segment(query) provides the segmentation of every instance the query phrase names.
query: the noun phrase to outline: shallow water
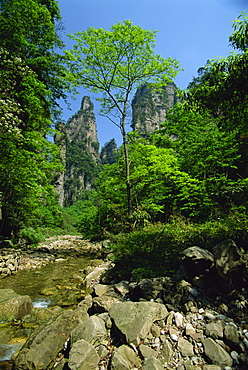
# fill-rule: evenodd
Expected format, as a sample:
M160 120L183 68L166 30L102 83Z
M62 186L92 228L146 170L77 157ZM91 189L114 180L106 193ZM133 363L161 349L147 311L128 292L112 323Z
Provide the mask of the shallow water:
M84 269L91 264L93 258L73 257L49 263L47 265L20 271L16 274L0 279L0 289L12 289L17 293L21 295L29 295L33 301L34 307L50 307L58 305L64 307L69 307L78 303L83 297L85 292L82 286L82 281L85 276ZM12 323L4 323L0 325L0 361L9 360L15 351L25 342L27 334L19 328L12 325Z
M75 257L52 262L44 266L38 267L34 269L25 269L14 275L9 276L0 280L0 289L6 288L10 288L20 295L29 295L36 305L41 305L37 307L44 307L58 304L59 297L65 295L65 292L76 291L80 291L80 276L82 280L85 275L83 272L84 268L89 265L92 259L88 258Z

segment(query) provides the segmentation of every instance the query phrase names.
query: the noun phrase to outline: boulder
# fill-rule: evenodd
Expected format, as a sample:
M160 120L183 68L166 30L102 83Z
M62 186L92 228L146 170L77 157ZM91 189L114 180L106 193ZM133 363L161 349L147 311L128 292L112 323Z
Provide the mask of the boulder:
M98 363L100 359L93 345L82 339L73 344L73 345L70 351L69 362L68 360L69 369L74 370L94 370L98 367Z
M108 263L107 263L103 265L98 267L95 267L94 270L85 277L83 284L84 285L86 289L93 287L95 284L95 283L99 282L101 275L108 269L109 265Z
M128 343L132 343L137 346L143 338L144 339L149 332L154 321L162 319L166 317L168 313L165 306L162 304L154 302L121 302L112 306L109 312L110 317L113 321L116 334L120 339Z
M242 255L240 249L239 249L234 241L230 239L229 239L225 241L221 243L220 243L213 247L213 253L216 267L219 275L224 278L229 279L229 278L232 273L243 265Z
M168 341L170 340L165 340L162 346L161 353L163 357L165 362L170 362L171 359L174 353L173 348L170 342Z
M208 365L210 364L206 364L203 366L203 370L221 370L221 367L217 365L212 364Z
M96 284L94 287L94 291L95 295L99 297L106 294L109 290L111 287L112 286L101 284Z
M203 344L206 357L214 364L218 365L222 368L226 366L230 366L231 367L233 363L233 361L231 357L224 348L217 343L211 338L206 338L203 340Z
M58 315L57 313L52 310L48 308L45 308L41 307L39 308L34 308L31 312L30 314L26 315L22 318L22 326L26 328L35 327L37 327L37 325L40 325L46 322L54 317Z
M236 349L239 342L239 336L238 331L236 326L232 324L227 324L224 328L224 339L225 343L229 345L232 349Z
M223 325L221 321L216 321L218 322L212 322L207 324L205 330L205 332L206 336L211 337L214 339L223 338Z
M145 370L164 370L164 368L160 361L157 359L153 357L149 357L151 358L147 358L144 362L142 369Z
M118 298L106 295L105 295L98 297L94 297L93 299L92 312L95 313L99 313L108 312L112 306L120 301Z
M110 369L113 370L128 370L133 368L133 366L140 368L141 362L137 355L135 353L130 347L126 345L123 345L118 348L116 348L113 354L111 362L111 366Z
M97 345L101 344L103 340L108 340L108 336L104 321L100 318L97 316L92 316L88 318L87 318L74 329L71 334L71 342L74 343L82 339L83 339L93 345Z
M193 346L189 341L185 339L180 337L178 341L178 348L182 355L182 356L186 357L190 357L195 355L194 354Z
M120 294L123 297L127 294L129 293L129 282L124 280L116 284L115 285L115 289L119 295Z
M1 289L0 292L0 322L6 322L11 321L14 319L19 319L28 314L32 311L33 307L32 299L28 296L23 296L19 295L16 293L11 289Z
M55 363L57 355L63 348L70 335L71 331L80 323L78 316L73 310L67 310L56 318L51 320L50 322L38 327L28 339L20 351L15 362L15 370L38 370L49 369L53 367Z
M158 353L153 349L147 345L142 344L139 346L139 350L141 354L144 359L150 357L157 357L158 355Z
M167 278L163 277L159 277L157 278L147 279L149 278L141 279L137 284L131 285L130 286L130 296L132 300L137 301L141 298L143 298L147 300L151 300L152 298L154 300L160 296L158 295L162 295L162 291L164 290L164 285L166 285Z
M214 257L212 253L205 249L201 248L197 246L192 246L182 251L181 255L182 263L188 274L192 276L204 275L213 266L214 262Z

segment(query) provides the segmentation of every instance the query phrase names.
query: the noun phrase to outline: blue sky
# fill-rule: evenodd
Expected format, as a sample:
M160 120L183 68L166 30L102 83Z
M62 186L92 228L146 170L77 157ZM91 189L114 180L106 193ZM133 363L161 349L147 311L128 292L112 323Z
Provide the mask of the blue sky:
M243 10L248 9L248 0L58 0L59 5L65 29L62 37L68 49L72 46L72 41L65 35L84 30L90 27L109 29L113 24L129 19L135 24L145 29L157 30L155 53L165 58L172 57L179 61L184 71L180 72L175 81L178 87L185 89L188 84L197 73L198 68L204 66L207 60L220 56L226 56L232 50L227 39L232 32L231 24ZM81 100L84 95L88 95L94 104L97 123L98 136L101 146L114 137L120 146L121 138L118 128L106 118L98 117L99 105L95 100L95 96L87 91L82 89L75 100L71 100L71 111L65 107L63 117L65 121L80 108Z

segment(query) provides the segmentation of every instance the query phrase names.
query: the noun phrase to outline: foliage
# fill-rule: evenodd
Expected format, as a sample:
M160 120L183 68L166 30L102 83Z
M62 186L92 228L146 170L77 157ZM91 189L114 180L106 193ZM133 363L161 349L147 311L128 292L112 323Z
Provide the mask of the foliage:
M234 130L229 133L224 131L220 125L219 119L213 117L207 112L202 114L189 108L187 102L179 103L174 107L172 112L167 115L166 122L161 126L165 127L153 135L153 139L156 144L160 146L171 147L176 151L178 160L180 164L180 168L195 177L202 180L223 174L227 176L237 168L236 164L240 156L238 153L238 144L236 141L236 136L237 132Z
M180 170L177 160L172 149L159 148L147 142L143 139L133 139L133 135L129 134L130 176L130 184L133 209L132 217L129 219L125 216L127 207L126 199L124 194L125 184L124 161L123 154L120 149L117 162L111 165L105 165L103 170L100 174L96 185L99 195L99 210L102 228L114 232L122 231L137 227L143 227L151 222L161 221L166 222L174 212L180 212L184 215L193 218L205 217L210 212L211 202L206 194L206 190L201 182Z
M93 191L85 191L81 200L76 201L74 204L64 209L64 213L67 217L67 225L70 224L79 232L82 233L85 238L95 237L100 234L100 228L98 220L97 194Z
M56 98L65 97L64 91L66 84L63 79L64 71L63 62L65 58L56 51L64 47L58 33L61 17L57 1L53 0L0 0L0 32L1 36L0 47L8 51L14 57L21 58L24 63L38 76L38 80L43 83L50 92L49 99L45 99L41 94L40 98L45 106L51 108L55 114L57 110Z
M35 229L32 227L28 227L21 229L19 235L20 239L25 241L25 243L32 245L36 245L41 242L45 240L44 234L43 234L41 230L37 229Z
M61 78L63 71L62 61L55 52L55 48L62 46L55 28L55 24L60 18L57 2L53 0L6 0L0 2L0 31L1 35L0 48L0 149L0 179L1 209L2 217L0 221L0 233L5 236L12 236L18 238L19 230L31 227L35 228L40 225L59 226L61 211L58 205L52 184L54 173L61 171L61 165L58 159L59 152L56 146L45 139L52 124L51 118L55 108L54 103L55 99L63 96L62 88L64 84Z
M223 132L230 133L236 133L236 139L239 144L239 151L242 156L240 161L239 174L242 176L247 176L247 166L244 165L248 157L246 145L247 139L247 113L248 105L247 96L248 70L247 58L248 54L247 43L247 37L248 19L247 14L242 13L233 23L234 32L230 36L229 40L234 47L239 50L236 52L232 52L225 58L218 58L208 61L205 66L199 69L199 76L193 80L189 87L187 98L192 107L205 111L207 108L215 116L221 119L219 125Z
M170 222L166 224L158 223L155 225L149 225L141 230L135 230L127 234L119 234L111 245L115 258L116 265L112 273L119 279L129 279L132 277L137 280L142 278L169 275L174 274L178 269L180 254L182 250L190 246L195 245L212 250L213 246L221 242L226 239L231 238L245 248L248 248L247 241L248 219L238 212L235 212L226 218L216 221L209 221L202 224L196 223L192 223L181 217L171 218Z
M29 226L42 222L47 222L46 217L41 217L41 212L42 206L48 213L49 203L55 202L57 211L58 211L53 188L51 184L53 172L61 167L55 158L56 149L53 144L48 142L37 132L34 131L29 133L17 140L8 140L6 143L6 136L0 135L1 158L0 165L0 187L2 194L2 208L3 218L1 224L1 233L6 233L10 227L15 236L24 225Z

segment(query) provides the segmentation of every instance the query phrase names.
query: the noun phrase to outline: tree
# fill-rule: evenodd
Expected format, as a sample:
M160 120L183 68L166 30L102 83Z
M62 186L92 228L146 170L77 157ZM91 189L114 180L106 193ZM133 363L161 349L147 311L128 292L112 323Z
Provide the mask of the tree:
M57 114L58 106L57 99L61 98L65 98L65 88L66 82L62 77L64 74L63 56L56 51L62 49L64 45L60 38L58 31L61 26L60 20L61 20L60 12L57 1L53 0L0 0L0 46L11 54L11 56L21 58L23 63L36 73L38 80L44 83L49 92L49 96L40 96L49 113Z
M99 217L102 228L113 232L117 232L130 230L130 221L133 227L143 227L149 222L153 223L158 221L167 222L173 214L180 214L193 219L206 217L210 213L212 204L209 197L206 193L204 183L185 172L180 170L179 164L173 149L163 148L159 148L142 139L135 138L133 133L128 135L129 145L130 169L130 181L133 209L131 218L127 219L127 203L124 191L125 187L124 158L123 147L118 151L117 162L111 165L105 165L96 182L96 188L98 192L99 200Z
M248 174L248 169L247 165L248 159L248 152L247 148L248 134L247 116L248 108L248 44L247 32L248 28L248 18L247 13L242 12L238 18L233 23L233 32L229 38L230 43L236 50L224 58L218 58L208 61L205 66L198 70L199 76L195 78L189 86L187 93L187 101L191 109L195 109L204 115L206 113L218 118L218 128L224 140L228 137L233 137L231 146L236 149L236 154L240 156L239 160L236 163L237 168L236 173L236 179L246 178Z
M126 187L128 207L128 214L131 215L132 207L131 201L130 170L127 141L126 126L129 109L131 104L130 100L133 93L139 86L146 84L150 87L158 88L165 85L175 77L179 69L179 63L175 60L171 58L165 59L158 55L154 55L155 38L156 32L142 29L141 27L133 25L131 21L128 20L112 26L109 31L102 29L89 28L85 31L70 36L76 43L71 50L67 51L66 54L69 60L67 78L74 88L82 86L87 88L91 91L97 93L102 93L102 97L98 98L102 105L102 113L109 115L110 113L114 118L109 117L113 123L119 127L122 135L125 158L125 169Z
M55 108L55 100L63 95L62 88L65 84L61 78L64 68L54 49L61 45L54 25L60 17L57 2L53 0L1 0L0 5L0 146L0 183L1 205L0 234L6 236L18 236L20 229L26 225L34 226L45 220L41 216L41 208L50 207L56 209L56 199L52 185L54 171L61 169L58 159L58 148L52 143L47 142L45 138L49 131L52 124L51 118Z

